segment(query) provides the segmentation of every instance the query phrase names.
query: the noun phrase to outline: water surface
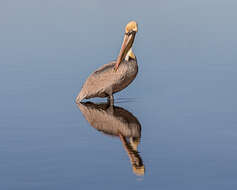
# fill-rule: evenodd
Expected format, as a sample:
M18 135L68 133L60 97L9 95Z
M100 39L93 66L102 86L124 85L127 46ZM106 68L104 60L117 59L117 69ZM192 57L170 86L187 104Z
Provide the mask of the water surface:
M151 1L147 2L127 1L110 2L106 1L24 1L1 1L0 6L0 23L1 27L0 46L0 188L9 190L30 189L119 189L123 188L144 189L236 189L237 165L237 116L237 94L236 83L237 79L236 50L237 46L236 1L231 0L223 1L202 0L197 2L185 0L177 1ZM132 116L140 124L140 131L136 129L139 138L131 141L131 134L126 137L112 134L92 126L74 102L75 98L87 76L98 67L116 58L119 51L126 23L132 19L139 23L139 31L136 37L133 50L138 59L139 71L137 78L127 89L115 95L115 106L126 114L118 118L127 118L125 127L130 120L127 114ZM134 169L134 158L145 167L138 176ZM102 113L117 121L116 113L106 109ZM96 104L106 99L92 99ZM114 123L111 127L117 127Z

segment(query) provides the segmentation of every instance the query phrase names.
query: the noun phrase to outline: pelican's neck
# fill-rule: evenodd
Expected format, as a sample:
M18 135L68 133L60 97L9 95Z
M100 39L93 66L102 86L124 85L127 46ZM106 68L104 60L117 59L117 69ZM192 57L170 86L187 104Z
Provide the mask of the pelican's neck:
M128 61L129 61L129 58L135 59L135 56L133 52L132 53L132 49L131 47L126 55L125 60Z

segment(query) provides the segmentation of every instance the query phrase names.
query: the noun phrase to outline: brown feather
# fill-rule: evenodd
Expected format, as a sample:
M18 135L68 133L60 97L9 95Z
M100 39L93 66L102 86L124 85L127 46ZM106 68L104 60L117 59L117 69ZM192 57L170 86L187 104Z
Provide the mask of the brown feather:
M117 63L114 61L104 65L91 74L86 81L83 86L78 96L76 101L79 102L84 99L87 99L95 97L107 97L125 88L133 81L136 76L138 71L138 67L136 59L131 59L128 61L124 60L120 65L117 71L115 73L114 69L114 65Z

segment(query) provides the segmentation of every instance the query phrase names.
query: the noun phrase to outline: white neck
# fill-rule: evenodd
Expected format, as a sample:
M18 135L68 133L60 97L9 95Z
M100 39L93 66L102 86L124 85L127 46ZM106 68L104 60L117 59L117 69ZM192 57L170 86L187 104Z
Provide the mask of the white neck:
M130 48L126 55L125 60L128 61L130 56L132 58L135 59L135 56L133 52L132 53L132 48Z

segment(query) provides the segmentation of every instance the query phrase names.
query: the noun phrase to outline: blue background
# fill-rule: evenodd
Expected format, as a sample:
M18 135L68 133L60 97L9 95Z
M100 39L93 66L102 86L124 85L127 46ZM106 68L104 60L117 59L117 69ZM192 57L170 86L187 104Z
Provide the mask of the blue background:
M206 189L237 189L237 116L237 90L236 86L237 78L237 36L236 13L237 1L231 0L205 0L193 1L187 0L173 1L169 0L161 1L109 1L43 0L39 1L23 0L1 0L0 5L0 145L0 188L9 190L48 189L119 189L123 188L146 189ZM117 57L123 37L125 24L131 20L137 20L140 29L136 37L133 50L137 57L139 66L139 73L136 79L127 89L115 95L116 104L133 113L142 124L142 137L139 150L147 171L143 177L134 175L126 153L123 149L119 138L106 136L92 128L87 122L74 102L75 98L87 76L97 68Z

